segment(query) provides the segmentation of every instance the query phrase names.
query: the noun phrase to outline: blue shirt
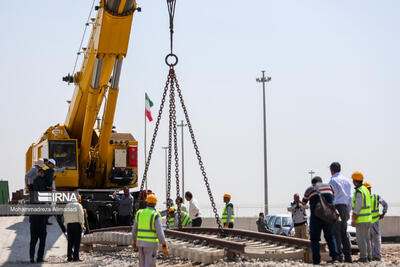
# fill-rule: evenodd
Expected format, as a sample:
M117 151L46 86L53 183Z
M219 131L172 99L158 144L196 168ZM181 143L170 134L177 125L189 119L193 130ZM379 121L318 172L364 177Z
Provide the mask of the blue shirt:
M340 204L346 204L349 211L351 210L352 203L351 205L352 200L351 189L351 184L349 180L339 173L335 173L331 178L331 179L329 183L331 186L334 192L334 203L335 205Z

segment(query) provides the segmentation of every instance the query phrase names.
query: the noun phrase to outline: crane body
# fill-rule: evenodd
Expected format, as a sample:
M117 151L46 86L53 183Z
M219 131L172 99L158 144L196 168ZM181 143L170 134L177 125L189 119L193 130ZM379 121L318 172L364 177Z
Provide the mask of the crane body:
M91 20L92 30L87 47L83 49L84 56L80 71L62 78L64 81L75 84L75 88L68 108L68 112L64 123L49 127L38 140L29 147L26 154L26 171L32 166L34 161L40 158L55 158L58 167L64 167L65 171L57 174L55 182L57 190L78 190L82 193L83 205L88 209L89 217L92 216L92 223L99 227L103 227L114 220L115 210L115 202L108 197L114 190L123 186L137 187L138 179L138 143L130 133L118 133L113 131L113 124L119 90L119 85L122 63L127 54L134 11L138 10L135 0L102 0L96 8L97 12L96 18Z

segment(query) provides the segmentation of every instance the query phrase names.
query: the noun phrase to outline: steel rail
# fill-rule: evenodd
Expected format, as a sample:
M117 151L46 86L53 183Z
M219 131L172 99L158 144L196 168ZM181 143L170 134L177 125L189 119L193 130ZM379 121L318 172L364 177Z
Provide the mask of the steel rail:
M307 248L311 248L311 244L310 240L308 240L297 238L278 235L258 232L243 230L224 228L224 234L227 235L234 236L242 238L252 238L265 241L277 242L278 243L297 246L298 247ZM194 227L181 228L180 231L194 233L208 233L220 235L220 231L218 228ZM320 242L320 247L324 252L326 249L326 242Z
M125 231L127 232L132 231L132 226L119 226L115 227L110 227L104 228L94 229L90 231L91 233L100 232L117 231Z
M232 252L240 253L244 253L245 251L245 243L230 241L222 239L211 237L202 236L186 232L184 232L177 230L166 229L164 232L166 236L171 237L180 238L186 240L194 240L205 241L210 245L212 245L226 249Z
M221 238L206 237L197 235L202 233L207 234L220 235L220 228L202 227L187 227L185 228L172 230L168 229L164 230L164 232L167 236L183 238L187 238L189 240L203 240L215 245L217 245L238 251L244 251L245 243L243 243L225 240ZM309 249L311 248L311 242L308 240L272 234L243 230L224 228L224 235L247 239L246 238L256 239L263 241L267 241ZM92 230L91 232L123 231L129 232L133 228L130 226L120 226L116 227L111 227ZM326 242L320 242L320 247L322 251L326 251Z

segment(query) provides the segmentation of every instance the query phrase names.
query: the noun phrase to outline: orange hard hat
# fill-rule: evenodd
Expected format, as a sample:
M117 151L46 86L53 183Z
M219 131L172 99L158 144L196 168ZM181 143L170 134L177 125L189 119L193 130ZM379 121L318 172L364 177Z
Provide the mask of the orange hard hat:
M169 210L169 212L175 212L175 208L174 207L170 207Z
M362 173L358 171L355 171L352 175L352 179L356 181L363 181L364 178Z
M370 183L366 182L364 182L363 185L368 189L370 189L372 187Z
M231 198L231 195L227 193L226 194L225 193L223 197L226 198Z
M146 199L146 203L156 204L157 202L157 197L153 194L149 194Z

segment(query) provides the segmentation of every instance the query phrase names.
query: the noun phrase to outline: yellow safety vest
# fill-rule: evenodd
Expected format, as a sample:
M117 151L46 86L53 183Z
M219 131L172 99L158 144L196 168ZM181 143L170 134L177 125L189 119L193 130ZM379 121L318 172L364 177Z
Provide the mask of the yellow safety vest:
M149 208L139 210L136 214L136 218L135 219L137 223L138 227L137 234L137 241L142 241L147 242L158 243L159 241L157 237L157 235L155 227L155 220L158 215L160 220L161 214L157 211L153 209Z
M234 217L235 213L233 204L231 202L227 202L223 210L222 219L222 223L227 223L234 222ZM228 213L227 208L230 204L232 207L232 215L229 221L228 220Z
M375 194L371 196L372 211L371 209L372 220L371 223L374 223L378 221L380 217L379 210L379 203L378 196L379 195Z
M191 224L192 220L191 218L190 220L190 217L186 212L182 211L181 212L181 219L182 225L183 227L187 227L190 222ZM173 227L175 222L175 214L174 216L169 218L169 227Z
M361 187L356 188L353 196L352 207L353 211L355 209L354 208L356 197L357 192L360 192L362 196L363 201L362 206L357 218L356 223L367 223L372 221L371 210L371 198L369 190L363 185L359 186Z
M173 216L169 218L169 226L171 229L174 225L175 221L175 213Z

